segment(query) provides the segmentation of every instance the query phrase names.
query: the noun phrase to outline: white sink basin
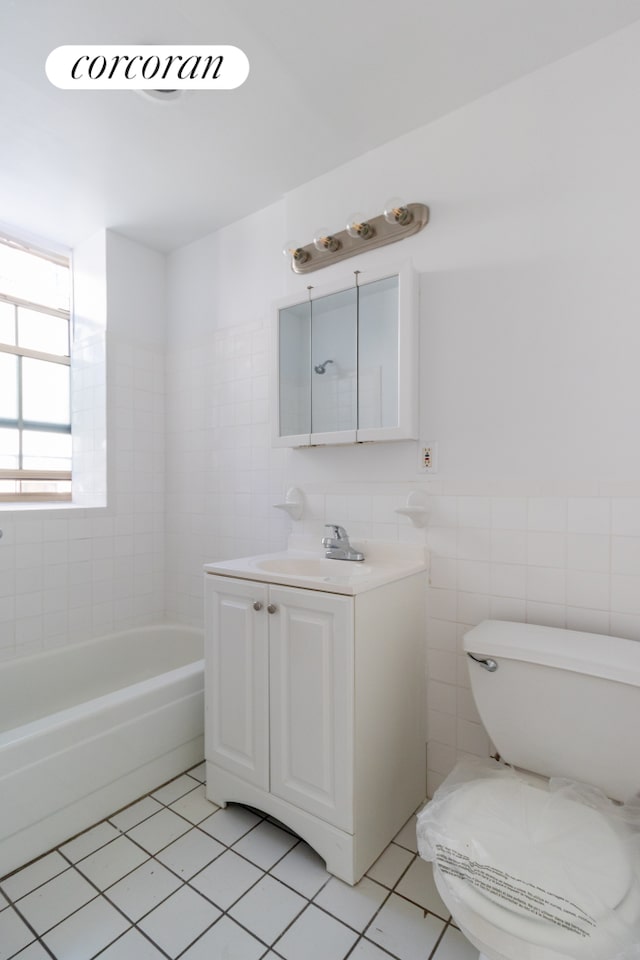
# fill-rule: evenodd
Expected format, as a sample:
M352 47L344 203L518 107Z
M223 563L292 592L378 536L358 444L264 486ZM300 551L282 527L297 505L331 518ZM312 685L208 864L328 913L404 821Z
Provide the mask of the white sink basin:
M426 570L426 551L420 545L361 541L357 546L365 555L365 561L344 561L324 558L318 549L318 541L292 537L289 550L285 551L205 564L205 571L210 574L233 577L285 586L289 586L347 595L355 595L388 583Z
M298 557L287 557L285 558L272 558L256 561L255 566L259 569L266 572L281 575L291 575L297 577L321 578L330 577L357 577L368 576L373 573L372 567L360 561L344 561L318 558Z

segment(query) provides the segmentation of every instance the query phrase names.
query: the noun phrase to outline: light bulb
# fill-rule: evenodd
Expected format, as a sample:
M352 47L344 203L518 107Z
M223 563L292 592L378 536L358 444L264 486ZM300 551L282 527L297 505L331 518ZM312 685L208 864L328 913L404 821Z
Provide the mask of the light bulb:
M407 225L413 220L413 216L403 199L399 197L392 197L385 203L384 216L388 223L393 224L399 224L403 226Z
M373 236L375 232L370 223L366 219L365 215L360 212L355 212L349 218L346 227L348 235L354 239L366 240Z
M328 229L321 227L315 233L313 242L317 250L321 252L334 252L341 248L341 242L338 240L329 233Z
M305 263L310 259L310 255L308 251L304 250L302 246L296 242L287 242L283 248L282 252L284 256L293 260L299 264Z

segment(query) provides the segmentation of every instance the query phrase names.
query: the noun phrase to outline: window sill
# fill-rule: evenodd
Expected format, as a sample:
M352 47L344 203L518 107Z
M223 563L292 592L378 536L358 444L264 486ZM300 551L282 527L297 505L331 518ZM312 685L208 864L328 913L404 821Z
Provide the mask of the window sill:
M0 514L33 512L44 511L84 511L91 510L106 509L106 504L84 504L61 501L53 501L15 502L6 501L8 502L0 502Z

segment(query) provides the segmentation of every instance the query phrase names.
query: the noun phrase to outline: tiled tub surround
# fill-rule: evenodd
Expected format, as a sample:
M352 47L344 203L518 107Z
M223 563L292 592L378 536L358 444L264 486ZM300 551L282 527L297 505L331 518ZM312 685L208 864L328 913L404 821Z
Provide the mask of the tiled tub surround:
M107 383L109 420L107 449L109 472L108 507L24 510L0 510L0 642L0 661L80 642L115 631L164 620L164 357L162 351L111 335Z
M159 783L201 759L203 751L204 675L202 632L191 628L161 626L141 628L39 655L0 664L0 870L4 873L21 865Z
M304 842L258 812L233 804L221 810L204 798L204 768L201 764L23 869L0 880L0 960L91 960L160 960L164 958L250 960L424 960L477 960L478 954L453 925L432 881L431 866L416 856L415 823L413 816L357 886L350 887L326 873L323 862Z

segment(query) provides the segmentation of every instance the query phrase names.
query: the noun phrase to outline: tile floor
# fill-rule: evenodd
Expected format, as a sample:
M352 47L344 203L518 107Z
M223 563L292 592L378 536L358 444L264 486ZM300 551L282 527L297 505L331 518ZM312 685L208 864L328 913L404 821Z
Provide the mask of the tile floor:
M434 886L430 866L417 856L413 817L355 888L328 875L321 859L301 840L262 815L236 804L220 809L205 799L203 763L0 882L0 960L88 960L97 956L102 960L261 960L430 960L477 960L478 953L452 924Z

